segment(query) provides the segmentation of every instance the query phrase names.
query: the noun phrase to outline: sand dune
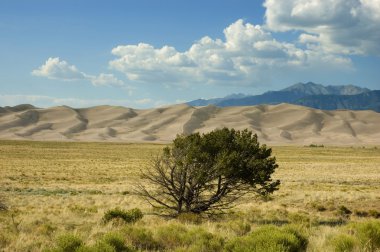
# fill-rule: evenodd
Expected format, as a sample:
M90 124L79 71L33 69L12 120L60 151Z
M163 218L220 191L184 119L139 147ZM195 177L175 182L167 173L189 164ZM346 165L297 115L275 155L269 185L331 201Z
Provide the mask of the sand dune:
M36 108L30 105L19 105L15 107L0 107L0 139L56 140L61 141L118 141L141 142L170 142L178 134L189 134L195 132L207 132L216 128L227 127L238 129L248 128L257 134L261 142L271 144L320 144L331 145L380 144L380 114L372 111L325 111L299 106L287 104L271 105L262 105L246 107L229 107L221 108L213 106L199 107L193 107L182 104L161 108L142 110L112 106L100 106L82 109L75 109L65 106L54 107L45 109Z

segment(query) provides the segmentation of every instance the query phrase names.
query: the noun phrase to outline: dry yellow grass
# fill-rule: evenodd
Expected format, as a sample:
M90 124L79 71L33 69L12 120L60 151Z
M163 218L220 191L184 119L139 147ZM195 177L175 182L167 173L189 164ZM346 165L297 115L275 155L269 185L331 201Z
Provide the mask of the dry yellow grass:
M18 141L0 141L0 195L8 206L10 211L0 211L0 251L39 251L52 243L55 237L60 233L69 232L77 233L88 242L94 242L101 234L118 227L101 224L101 219L105 211L111 208L118 207L127 209L137 207L148 213L138 225L152 228L166 224L168 220L152 215L150 206L138 198L130 194L133 185L139 178L139 169L144 169L149 163L149 159L161 152L163 145L149 144L37 142ZM246 223L254 228L265 223L276 223L295 222L313 226L309 231L309 251L316 251L324 246L328 236L337 232L331 225L339 224L340 218L337 211L342 204L352 211L380 210L380 149L373 147L336 148L332 147L321 148L293 147L274 147L274 153L280 166L275 176L282 181L281 188L268 200L259 200L251 196L244 198L231 214L221 220L215 221L208 220L199 225L211 232L220 234L224 237L231 237L240 232L239 222ZM361 219L352 213L351 220Z

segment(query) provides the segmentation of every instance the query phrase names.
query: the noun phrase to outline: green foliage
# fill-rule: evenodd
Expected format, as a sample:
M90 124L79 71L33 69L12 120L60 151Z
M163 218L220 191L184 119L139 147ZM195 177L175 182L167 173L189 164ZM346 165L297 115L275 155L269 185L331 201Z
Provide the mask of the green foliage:
M108 222L115 219L121 219L127 223L133 223L141 219L142 219L143 215L142 211L140 209L136 208L129 210L123 210L119 208L115 208L115 209L108 210L104 215L103 218L103 222L107 223Z
M345 234L339 234L331 239L330 242L331 248L332 246L333 251L338 252L349 252L354 251L354 250L357 246L357 241L355 238L355 237Z
M74 252L78 250L83 244L83 243L82 239L75 235L71 234L65 234L57 237L56 242L56 246L53 248L46 251L57 252Z
M46 251L53 252L132 252L136 250L130 248L126 245L125 240L122 234L116 232L112 232L106 234L99 240L93 245L88 245L84 244L82 240L76 236L69 234L63 235L58 237L56 241L56 246L53 248Z
M278 189L279 181L272 181L271 176L278 166L274 157L271 157L271 149L258 143L257 136L248 130L238 131L233 129L223 128L201 135L197 133L186 136L177 136L171 147L166 147L160 157L153 161L153 165L149 169L142 171L142 178L147 180L150 185L154 185L155 189L147 188L140 183L137 191L154 206L163 207L176 213L190 212L198 214L204 212L212 212L229 208L232 203L248 192L255 192L264 196Z
M188 229L181 225L172 224L160 228L157 230L156 237L158 242L169 251L176 249L183 251L221 251L223 247L223 239L208 232L201 228L196 228Z
M135 248L136 248L140 250L159 250L162 246L154 239L153 234L153 233L145 228L141 227L131 226L127 226L122 230L123 234L128 242Z
M274 252L272 251L281 252L292 252L305 251L307 244L307 239L300 234L297 230L291 227L284 227L280 228L275 226L268 225L270 226L265 226L258 229L248 235L230 240L225 247L225 251L232 252Z
M102 239L102 242L111 246L115 249L116 252L120 252L129 251L131 250L126 246L125 241L125 239L122 234L118 233L106 233Z
M75 252L116 252L115 248L112 246L106 243L102 242L97 242L95 245L91 246L83 246L83 245L76 250Z
M361 246L369 251L375 251L380 248L380 221L366 221L368 222L357 223L351 224L351 232L353 232L353 235L358 239L361 244Z

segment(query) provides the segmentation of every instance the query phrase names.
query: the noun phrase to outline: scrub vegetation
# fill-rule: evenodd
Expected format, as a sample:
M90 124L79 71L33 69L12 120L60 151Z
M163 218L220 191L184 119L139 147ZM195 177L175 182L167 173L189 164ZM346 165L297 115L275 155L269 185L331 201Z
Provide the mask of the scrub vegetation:
M165 145L150 144L8 141L0 141L0 251L380 251L380 149L373 147L328 147L314 148L307 146L272 146L278 167L272 177L281 180L280 190L261 198L255 194L246 194L236 201L237 205L222 215L210 217L191 213L184 213L175 218L161 216L145 201L136 195L133 189L142 181L139 170L148 168L150 161L161 153Z

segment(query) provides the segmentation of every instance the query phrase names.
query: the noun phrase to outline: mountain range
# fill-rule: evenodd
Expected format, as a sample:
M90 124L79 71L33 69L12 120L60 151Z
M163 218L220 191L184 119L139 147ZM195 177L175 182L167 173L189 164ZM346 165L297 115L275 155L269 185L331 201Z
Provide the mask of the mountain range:
M284 89L277 91L269 91L260 95L252 95L236 94L227 96L223 98L218 98L206 100L204 99L200 99L188 102L187 104L193 106L201 106L214 105L219 107L240 106L249 106L263 104L274 104L287 103L306 106L317 109L332 110L342 109L359 110L372 110L380 112L380 90L372 90L351 85L335 86L325 86L320 84L316 84L312 82L306 83L298 83Z

